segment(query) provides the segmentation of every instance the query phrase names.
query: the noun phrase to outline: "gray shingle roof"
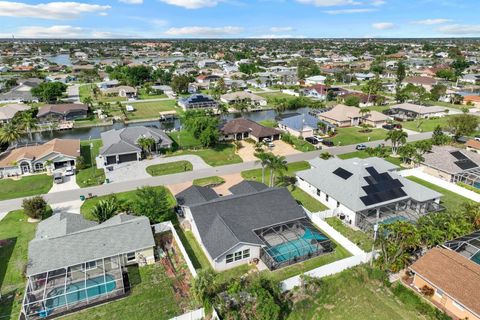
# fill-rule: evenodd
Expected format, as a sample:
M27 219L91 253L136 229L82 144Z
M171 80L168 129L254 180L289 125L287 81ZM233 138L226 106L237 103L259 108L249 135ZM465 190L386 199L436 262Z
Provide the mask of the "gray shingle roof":
M412 199L421 202L438 198L442 196L441 194L414 182L399 176L394 170L396 166L382 159L375 157L364 159L355 158L344 160L337 158L332 158L328 160L315 159L310 161L312 168L308 170L297 172L297 176L301 178L330 196L335 199L348 208L356 212L405 199ZM406 194L406 196L383 202L367 205L362 202L361 198L367 195L363 188L369 184L364 178L372 176L366 169L370 167L375 168L378 173L383 173L387 172L393 179L398 179L403 186L402 189ZM348 178L344 179L333 173L337 168L341 168L352 174Z
M305 217L305 212L297 203L286 188L268 188L261 191L248 194L243 194L220 197L202 204L194 205L190 207L193 218L199 232L202 242L213 260L239 243L246 243L255 244L260 246L265 245L253 231L265 227L299 219Z
M65 213L55 215L39 223L37 237L29 243L28 255L27 276L49 271L123 253L133 252L142 249L154 247L155 243L148 218L143 216L136 217L132 216L114 217L99 225L84 220L82 216ZM61 231L51 230L59 226Z
M431 167L450 174L455 174L460 173L465 170L458 166L458 159L452 155L452 152L459 152L469 159L471 161L478 166L480 166L480 154L475 153L475 152L457 148L450 146L433 146L431 152L424 154L424 160L422 163L427 166Z
M253 181L245 180L229 188L229 191L233 194L239 195L240 194L248 194L264 190L268 188L269 187L264 184L259 182Z
M192 186L179 193L176 195L177 203L181 205L188 206L207 202L214 199L219 197L217 193L213 189L206 187L192 185Z

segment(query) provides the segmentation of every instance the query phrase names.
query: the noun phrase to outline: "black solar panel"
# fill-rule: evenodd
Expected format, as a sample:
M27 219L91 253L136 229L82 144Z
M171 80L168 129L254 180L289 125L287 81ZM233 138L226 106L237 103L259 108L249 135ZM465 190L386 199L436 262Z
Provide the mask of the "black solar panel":
M475 168L479 166L472 161L468 159L463 159L465 160L461 160L454 162L455 164L456 165L463 170L464 170Z
M344 169L339 167L339 168L332 172L336 175L346 180L353 175L352 173Z
M464 154L459 151L454 151L449 153L454 157L459 160L468 160L468 159Z
M367 195L360 198L360 200L367 206L399 198L406 196L406 193L402 190L403 185L398 179L394 179L387 173L383 173L379 174L373 167L369 167L365 170L371 175L364 178L368 185L361 187Z

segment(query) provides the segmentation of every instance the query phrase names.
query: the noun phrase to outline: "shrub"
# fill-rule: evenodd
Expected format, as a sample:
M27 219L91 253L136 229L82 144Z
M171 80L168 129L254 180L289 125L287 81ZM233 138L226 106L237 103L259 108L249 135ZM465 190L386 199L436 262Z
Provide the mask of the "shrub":
M35 196L35 197L23 200L22 207L25 211L26 215L33 219L41 219L46 218L49 211L46 201L40 196Z
M420 292L424 295L429 297L433 296L434 292L434 289L426 285L424 285L420 290Z

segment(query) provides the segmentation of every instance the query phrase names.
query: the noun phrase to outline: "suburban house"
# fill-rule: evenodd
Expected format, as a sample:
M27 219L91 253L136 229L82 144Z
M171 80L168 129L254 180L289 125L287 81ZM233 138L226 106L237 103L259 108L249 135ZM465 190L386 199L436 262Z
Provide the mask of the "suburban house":
M480 188L480 154L475 152L462 149L451 146L433 146L431 152L424 154L424 160L420 165L423 171L431 175L453 183L461 182L475 187Z
M478 290L480 283L480 262L472 260L464 255L464 250L457 251L449 248L448 242L444 247L437 247L430 250L423 256L411 265L408 269L413 275L413 281L411 285L417 290L420 291L427 289L433 290L433 294L429 299L434 304L445 311L456 319L480 320L480 290ZM455 243L463 242L462 247L465 247L465 238L469 238L476 242L476 246L467 244L470 250L474 249L478 253L480 250L479 241L480 234L477 232L475 238L471 235L454 240Z
M31 89L37 87L43 80L35 78L31 78L29 79L19 80L23 82L21 82L15 87L14 87L7 92L0 94L0 102L38 102L38 98L33 96L31 93Z
M343 100L344 101L349 97L353 96L358 98L359 100L359 106L362 107L367 107L374 106L378 96L374 95L356 92L346 92L340 95L340 96Z
M28 262L26 272L27 281L22 308L24 319L38 319L58 316L117 298L124 297L128 283L127 266L133 264L143 265L155 263L154 253L155 243L149 219L143 216L135 216L120 214L100 224L85 219L79 214L62 212L54 215L38 224L35 237L28 245Z
M470 139L465 143L466 149L466 150L478 153L479 155L480 153L480 141L474 139Z
M367 81L373 79L375 76L375 74L370 72L366 73L354 73L354 76L357 80L362 81Z
M421 86L425 88L427 91L431 90L433 86L437 83L437 80L433 78L429 77L420 76L417 76L413 77L408 77L405 79L405 83L409 83L415 85Z
M307 77L305 80L305 85L310 86L321 84L324 84L326 77L321 75L319 75L315 76Z
M193 94L191 96L179 99L178 104L179 106L183 108L183 110L202 109L213 109L218 107L218 102L214 99L207 95L201 94Z
M80 140L76 139L54 139L46 143L30 146L26 146L8 150L0 155L0 175L5 176L19 175L27 173L40 172L45 170L56 169L68 166L75 166L77 157L80 157Z
M239 92L234 92L225 94L221 96L220 101L227 104L243 103L247 103L253 106L266 106L267 104L267 99L261 96L245 91L237 91Z
M367 113L361 113L361 109L356 107L343 105L344 104L338 104L332 109L322 113L319 113L318 116L320 119L328 122L336 126L341 127L357 126L363 123L365 123L374 127L380 127L387 123L389 117L377 111L370 111Z
M270 188L260 182L244 181L228 189L233 194L226 196L220 196L207 187L192 186L176 195L184 219L182 223L185 228L191 229L213 268L218 271L226 270L247 263L263 264L271 270L305 260L332 251L334 246L328 237L320 232L308 219L303 208L299 206L286 188Z
M31 108L29 105L21 104L8 104L0 108L0 124L5 123L9 123L14 118L17 113L29 110Z
M220 129L220 135L219 139L224 141L229 140L242 140L248 138L250 138L258 142L260 142L265 139L276 140L280 139L281 132L276 129L264 126L254 121L247 119L242 118L238 118L229 121L223 125Z
M282 120L279 121L278 124L279 129L283 130L297 137L310 137L314 135L319 131L325 133L335 129L335 126L325 121L320 120L317 118L309 114L300 114L296 113L290 115L282 116Z
M460 81L471 84L475 85L476 84L480 84L480 74L466 74L465 76L464 74L460 80Z
M124 85L119 85L121 86L109 87L101 90L103 95L110 96L115 96L127 98L135 98L137 95L137 89L133 87Z
M415 221L421 216L434 211L442 210L440 203L441 194L402 177L396 173L397 166L377 157L364 159L355 158L343 160L338 158L323 160L318 158L310 161L311 169L297 172L297 186L332 210L334 215L338 217L347 224L358 227L366 231L371 230L375 224L388 224L397 221Z
M69 104L51 104L40 107L37 114L37 118L42 122L59 121L69 121L79 119L85 119L88 115L89 108L88 105L79 103L73 103Z
M103 145L100 150L97 163L97 167L102 167L108 165L117 164L132 161L138 161L142 159L142 155L144 151L138 143L138 140L142 138L148 138L153 139L154 143L151 147L151 151L158 153L163 149L167 149L171 147L173 141L162 130L155 128L140 126L134 126L116 130L114 129L101 133L101 137Z
M304 91L304 95L315 99L322 100L326 100L329 92L332 92L332 95L335 97L342 94L346 92L346 90L342 88L338 87L333 87L322 84L318 84L307 88Z
M396 119L405 120L421 118L442 117L447 115L446 108L438 106L424 106L408 103L404 103L400 104L394 105L389 108L392 114Z

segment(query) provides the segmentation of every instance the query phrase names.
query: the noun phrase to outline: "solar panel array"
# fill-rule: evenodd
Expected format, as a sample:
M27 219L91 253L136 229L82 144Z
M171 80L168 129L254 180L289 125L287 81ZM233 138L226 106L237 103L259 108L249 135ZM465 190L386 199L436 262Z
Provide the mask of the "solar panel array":
M388 201L391 200L401 198L407 195L402 188L403 184L397 179L393 179L388 172L383 173L379 173L375 168L371 167L367 167L366 170L370 175L363 178L368 184L362 188L367 195L360 197L360 200L367 206Z
M352 173L344 169L339 167L334 171L332 172L336 175L342 178L342 179L346 180L353 175Z
M450 154L458 160L453 163L456 165L461 169L464 170L470 169L478 167L478 165L469 159L469 158L459 151L454 151L450 153Z

